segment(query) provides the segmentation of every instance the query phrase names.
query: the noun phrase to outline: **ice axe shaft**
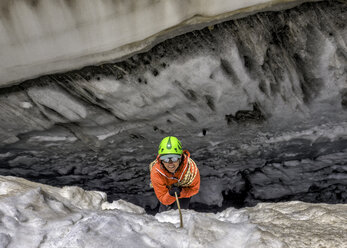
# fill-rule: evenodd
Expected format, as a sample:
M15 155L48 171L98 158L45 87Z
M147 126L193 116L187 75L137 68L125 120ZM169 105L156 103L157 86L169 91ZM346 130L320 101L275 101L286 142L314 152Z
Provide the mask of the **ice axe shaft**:
M176 201L179 212L180 218L180 228L183 228L183 220L180 206L178 197L176 191L175 193Z

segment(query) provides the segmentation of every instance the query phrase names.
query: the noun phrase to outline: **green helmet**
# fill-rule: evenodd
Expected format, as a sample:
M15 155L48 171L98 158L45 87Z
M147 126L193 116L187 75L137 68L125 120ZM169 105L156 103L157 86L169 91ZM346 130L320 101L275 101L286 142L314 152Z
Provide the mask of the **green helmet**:
M167 136L169 137L166 137L160 142L158 150L158 155L175 154L181 155L183 152L181 143L176 137L172 136Z

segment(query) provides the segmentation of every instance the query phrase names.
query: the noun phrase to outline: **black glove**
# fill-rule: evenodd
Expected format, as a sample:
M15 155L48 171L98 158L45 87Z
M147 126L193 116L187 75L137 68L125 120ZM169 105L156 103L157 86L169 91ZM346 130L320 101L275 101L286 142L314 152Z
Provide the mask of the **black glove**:
M169 194L174 197L175 197L175 193L177 193L177 197L180 197L180 193L182 189L182 188L175 186L171 187L171 189L169 190Z

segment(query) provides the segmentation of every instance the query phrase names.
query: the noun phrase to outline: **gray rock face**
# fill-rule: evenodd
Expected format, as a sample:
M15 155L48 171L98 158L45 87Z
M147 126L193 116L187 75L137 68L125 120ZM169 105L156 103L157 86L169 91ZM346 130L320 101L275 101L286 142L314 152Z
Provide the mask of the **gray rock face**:
M149 184L148 164L155 158L157 145L165 135L174 135L180 138L185 148L189 150L199 166L202 177L201 193L193 199L195 206L208 205L225 206L229 204L239 206L258 202L296 199L317 202L346 202L347 138L346 94L347 84L347 48L347 4L334 1L307 4L287 11L261 13L238 20L226 22L179 36L160 43L148 52L135 55L121 62L86 67L80 70L46 76L24 82L17 86L0 89L0 139L1 143L0 164L0 173L4 175L15 175L48 184L58 185L73 184L89 189L106 191L112 199L122 198L149 208L155 208L157 203Z

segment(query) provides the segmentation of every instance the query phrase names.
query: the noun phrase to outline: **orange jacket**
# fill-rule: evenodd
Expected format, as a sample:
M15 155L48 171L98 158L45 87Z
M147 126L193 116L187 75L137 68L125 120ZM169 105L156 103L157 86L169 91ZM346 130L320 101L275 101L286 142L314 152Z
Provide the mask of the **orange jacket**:
M156 195L158 199L162 204L166 205L170 205L175 202L175 198L169 194L169 190L173 184L180 183L184 183L185 176L188 177L189 175L192 181L189 181L188 185L184 184L179 198L189 198L198 193L200 186L200 176L199 171L194 161L190 158L190 154L186 149L183 153L183 159L180 165L177 170L174 174L167 171L161 163L158 156L151 170L151 181ZM195 178L191 176L195 174Z

